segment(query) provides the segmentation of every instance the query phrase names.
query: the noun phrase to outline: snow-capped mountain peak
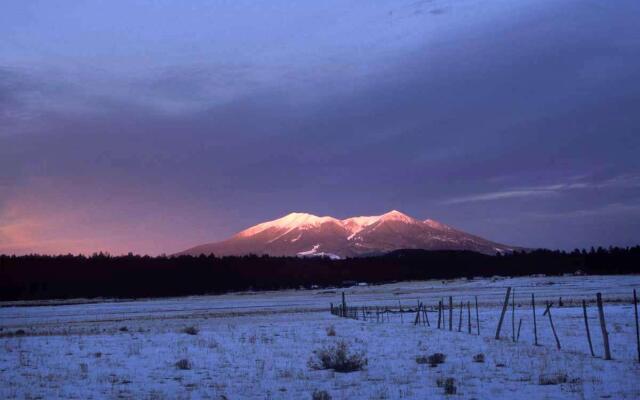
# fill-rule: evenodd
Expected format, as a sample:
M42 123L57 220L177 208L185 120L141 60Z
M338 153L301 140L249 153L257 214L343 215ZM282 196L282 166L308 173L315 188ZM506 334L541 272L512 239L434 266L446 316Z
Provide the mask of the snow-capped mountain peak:
M381 215L352 217L340 220L330 216L321 217L308 213L294 212L277 219L261 223L244 230L227 240L195 247L180 253L197 255L202 254L230 255L265 254L276 256L310 256L351 257L365 254L382 253L399 249L456 250L470 250L489 254L512 251L512 247L502 245L455 229L432 219L418 220L395 209Z
M324 216L326 217L319 217L313 214L294 212L275 220L265 222L246 229L237 234L241 237L247 237L255 235L271 228L282 229L286 229L290 230L302 227L315 226L328 222L334 222L339 223L340 221L332 217Z
M410 223L418 222L419 221L403 213L396 210L392 210L380 216L379 215L379 220L382 221L399 221L403 222Z

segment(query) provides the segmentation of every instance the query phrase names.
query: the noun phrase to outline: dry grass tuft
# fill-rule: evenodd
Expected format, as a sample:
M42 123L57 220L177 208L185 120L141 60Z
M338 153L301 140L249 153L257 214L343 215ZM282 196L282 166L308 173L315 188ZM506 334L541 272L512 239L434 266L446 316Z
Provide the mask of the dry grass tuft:
M437 386L443 388L446 395L452 395L457 393L457 388L455 385L455 379L451 377L446 377L448 378L438 378L436 382Z
M192 365L190 361L187 359L182 359L175 363L175 367L181 370L188 370L192 369Z
M566 383L568 379L567 374L563 373L552 373L548 374L544 374L540 375L539 380L539 384L542 385L556 385L564 383Z
M197 327L193 326L189 326L182 329L182 332L189 335L196 335L199 333L199 329Z
M312 400L332 400L332 398L328 392L323 390L314 390L314 392L312 394Z
M431 367L435 367L440 364L444 363L446 359L446 355L442 353L435 353L430 355L426 358Z
M447 356L442 353L435 353L428 356L420 356L416 357L416 363L421 364L428 364L432 367L436 367L439 364L445 363L444 362Z

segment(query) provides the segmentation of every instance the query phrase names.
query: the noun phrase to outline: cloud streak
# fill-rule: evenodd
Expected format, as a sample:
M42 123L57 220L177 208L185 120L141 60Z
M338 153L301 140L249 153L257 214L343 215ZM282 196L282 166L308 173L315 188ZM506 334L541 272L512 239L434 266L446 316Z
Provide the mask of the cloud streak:
M458 204L478 202L484 202L511 199L545 197L552 196L579 190L600 190L609 188L616 189L627 189L640 188L640 175L624 174L600 181L569 182L556 184L504 189L492 192L473 194L459 197L455 197L444 201L443 204Z

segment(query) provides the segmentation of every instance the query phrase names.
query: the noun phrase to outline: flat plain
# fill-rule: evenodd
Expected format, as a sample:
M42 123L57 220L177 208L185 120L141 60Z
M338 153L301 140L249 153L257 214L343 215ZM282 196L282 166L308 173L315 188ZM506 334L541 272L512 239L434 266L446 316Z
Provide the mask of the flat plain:
M507 399L516 398L555 399L609 398L614 399L640 399L640 364L638 360L632 290L640 288L640 276L568 276L560 277L496 278L409 282L335 289L295 290L125 301L105 299L4 303L0 309L0 398L30 398L243 399L311 399L313 392L325 391L334 399L414 399L421 398ZM362 353L368 362L362 370L346 373L312 368L318 350L334 346L343 341L352 353ZM330 303L339 304L344 291L349 307L414 311L419 301L427 307L430 327L423 320L415 326L415 312L388 313L381 317L371 310L366 319L339 318L329 312ZM603 293L605 315L613 360L603 360L603 340L595 300L597 291ZM507 286L515 292L515 315L510 302L499 341L494 338ZM447 306L449 296L453 297L453 330L449 331L449 310L444 311L444 329L437 329L436 303L442 299ZM589 325L596 357L591 357L585 331L581 300L588 300ZM562 347L559 351L543 306L546 301L553 302L552 319ZM539 346L534 346L531 294L536 295L536 315ZM435 353L445 354L444 362L435 366L416 361ZM456 392L446 396L443 381L451 377ZM477 295L480 331L478 336L475 303ZM512 336L521 322L520 336L515 343ZM485 362L474 362L474 356L483 353ZM471 335L469 331L468 302L471 307ZM463 303L462 326L460 322L460 303Z

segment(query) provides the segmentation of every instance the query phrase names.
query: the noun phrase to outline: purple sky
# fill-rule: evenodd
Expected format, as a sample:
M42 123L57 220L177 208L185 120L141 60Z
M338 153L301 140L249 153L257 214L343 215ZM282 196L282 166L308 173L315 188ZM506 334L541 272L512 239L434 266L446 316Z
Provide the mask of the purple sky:
M5 0L0 7L0 253L57 252L172 253L201 243L224 239L245 227L295 211L339 217L382 213L395 208L420 219L431 218L490 239L519 246L562 248L639 244L640 238L640 4L637 0L365 1L52 1Z

